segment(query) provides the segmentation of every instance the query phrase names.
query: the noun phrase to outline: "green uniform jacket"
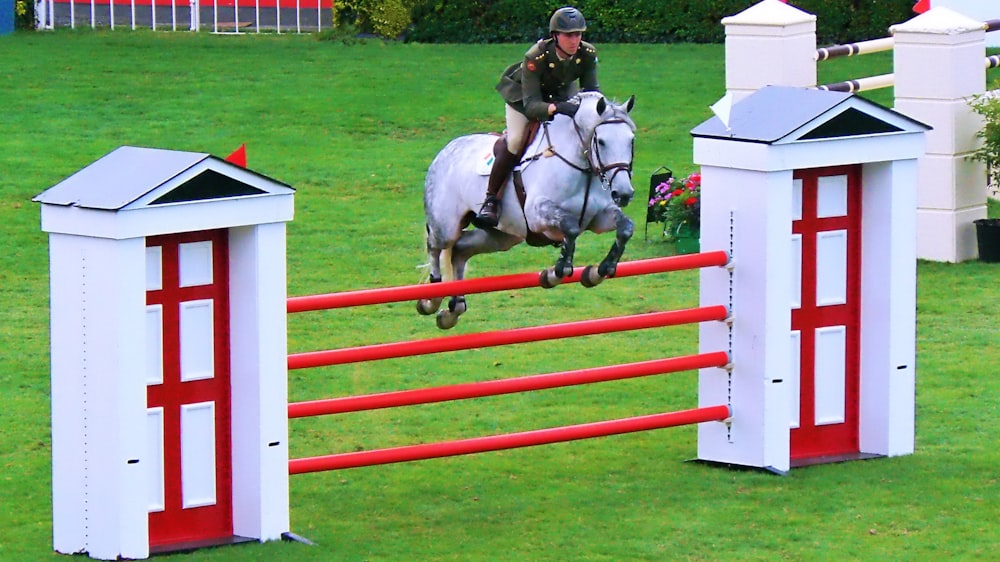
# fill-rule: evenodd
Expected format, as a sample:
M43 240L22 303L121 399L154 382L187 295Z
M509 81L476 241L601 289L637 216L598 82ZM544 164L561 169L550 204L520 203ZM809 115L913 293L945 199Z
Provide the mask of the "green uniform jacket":
M554 102L565 101L580 91L599 91L597 76L598 59L595 47L583 41L574 57L561 61L557 55L555 39L541 39L528 50L523 61L511 65L504 71L496 88L507 103L531 119L542 121L550 119L548 105Z

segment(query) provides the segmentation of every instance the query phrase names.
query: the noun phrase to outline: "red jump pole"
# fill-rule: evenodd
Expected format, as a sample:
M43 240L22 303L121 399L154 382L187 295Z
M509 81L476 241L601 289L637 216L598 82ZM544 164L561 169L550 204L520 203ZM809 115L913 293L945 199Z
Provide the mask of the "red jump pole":
M339 454L289 460L289 474L297 474L429 459L533 446L700 423L711 421L721 421L731 417L731 409L727 404L680 411L584 424L445 442Z
M412 356L471 349L625 331L726 319L729 312L724 305L713 306L565 323L435 338L293 354L288 355L288 366L289 370Z
M437 298L497 291L539 287L539 273L523 273L502 276L364 290L287 298L287 312L291 313L397 302L431 298ZM647 259L620 263L617 268L616 278L727 265L729 258L724 250L703 253ZM584 268L579 266L565 282L578 282Z
M428 388L300 402L289 404L288 418L297 418L441 402L547 389L678 372L711 367L722 367L729 363L729 355L724 352L708 353L562 372Z

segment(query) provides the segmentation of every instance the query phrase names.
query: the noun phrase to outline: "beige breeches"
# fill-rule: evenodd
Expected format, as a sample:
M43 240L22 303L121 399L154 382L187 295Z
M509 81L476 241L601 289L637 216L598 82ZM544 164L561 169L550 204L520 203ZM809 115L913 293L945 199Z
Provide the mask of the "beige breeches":
M529 122L528 118L508 104L505 104L507 143L508 151L516 155L523 145L525 139L525 135Z

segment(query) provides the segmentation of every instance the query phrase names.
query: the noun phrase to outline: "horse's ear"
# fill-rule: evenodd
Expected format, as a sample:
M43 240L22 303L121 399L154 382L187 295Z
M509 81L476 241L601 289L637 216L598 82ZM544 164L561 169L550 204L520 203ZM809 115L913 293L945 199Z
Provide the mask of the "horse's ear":
M626 112L629 113L631 112L635 104L635 96L634 94L630 96L630 98L626 101L625 106Z
M599 100L597 104L596 109L598 115L603 115L607 107L606 99L602 96Z

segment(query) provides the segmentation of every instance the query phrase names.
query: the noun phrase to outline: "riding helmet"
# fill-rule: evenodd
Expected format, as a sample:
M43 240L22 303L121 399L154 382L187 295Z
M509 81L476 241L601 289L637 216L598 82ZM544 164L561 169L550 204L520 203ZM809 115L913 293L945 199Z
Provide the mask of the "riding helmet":
M574 7L569 6L560 8L553 13L550 20L550 32L559 32L563 33L576 32L581 32L586 30L586 22L581 12Z

